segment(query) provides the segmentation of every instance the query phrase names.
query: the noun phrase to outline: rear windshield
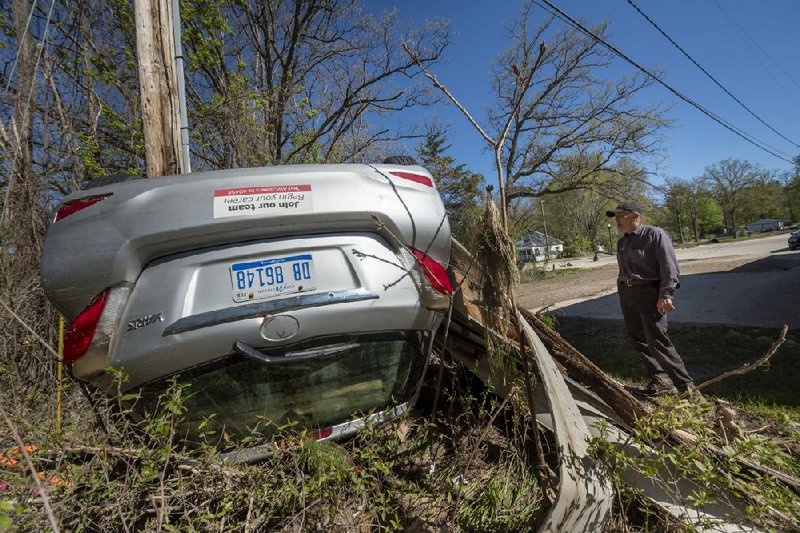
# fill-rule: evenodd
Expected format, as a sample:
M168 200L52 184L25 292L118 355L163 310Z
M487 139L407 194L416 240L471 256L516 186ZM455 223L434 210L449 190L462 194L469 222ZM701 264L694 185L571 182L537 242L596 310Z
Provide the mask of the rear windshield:
M421 331L390 332L320 338L275 350L260 350L273 359L285 358L286 362L260 362L237 354L186 370L143 387L137 411L151 411L157 403L159 394L167 388L174 377L180 385L187 386L186 417L180 428L189 442L198 440L198 426L205 420L204 432L213 430L217 439L224 432L235 441L252 434L254 429L262 436L269 437L282 427L317 429L329 427L380 410L409 401L413 397L422 374L430 343L430 333ZM288 362L292 357L305 357L302 361Z

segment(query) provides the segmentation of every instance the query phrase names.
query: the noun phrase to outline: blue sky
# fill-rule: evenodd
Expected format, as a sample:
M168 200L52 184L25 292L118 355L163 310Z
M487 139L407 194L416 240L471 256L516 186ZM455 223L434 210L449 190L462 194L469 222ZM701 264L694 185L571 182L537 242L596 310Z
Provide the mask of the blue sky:
M778 132L800 145L800 51L796 39L800 18L800 0L675 0L669 1L633 0L639 7L725 87ZM477 118L485 117L484 108L492 101L490 89L491 62L510 44L504 36L504 24L513 19L519 11L520 1L432 0L374 0L366 3L372 11L396 8L400 19L417 22L436 17L451 19L452 43L445 54L445 61L433 70ZM662 36L624 0L550 0L568 14L586 24L609 20L610 42L640 64L664 71L665 81L727 121L786 154L788 160L800 153L800 149L775 134L731 99ZM659 86L641 93L639 103L675 103L671 113L676 125L664 131L662 161L649 169L662 178L666 176L689 178L702 174L706 166L729 157L748 160L768 169L789 170L791 165L747 143ZM442 104L425 114L432 114L450 126L451 156L487 177L494 176L492 156L484 150L484 142L451 105ZM608 73L610 79L634 69L620 60ZM403 120L407 126L421 117L408 114ZM542 20L546 14L539 10L536 20ZM727 18L738 24L740 32Z

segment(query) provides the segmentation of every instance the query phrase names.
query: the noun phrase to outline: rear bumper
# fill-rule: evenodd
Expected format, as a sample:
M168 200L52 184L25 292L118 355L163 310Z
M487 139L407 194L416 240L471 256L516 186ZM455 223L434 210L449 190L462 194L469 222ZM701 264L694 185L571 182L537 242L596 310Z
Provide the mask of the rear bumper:
M116 338L111 342L107 366L124 369L128 379L123 391L171 374L231 354L234 342L241 341L253 346L278 348L307 338L345 333L396 330L434 330L441 316L422 306L419 292L393 249L377 234L357 233L278 240L221 248L193 254L183 254L157 262L144 271L132 291L126 307L119 318ZM316 258L317 277L314 289L289 295L235 303L231 295L230 264L252 258L305 252ZM289 337L265 336L265 323L281 316L296 326ZM75 377L90 380L101 389L110 385L110 376L79 375Z

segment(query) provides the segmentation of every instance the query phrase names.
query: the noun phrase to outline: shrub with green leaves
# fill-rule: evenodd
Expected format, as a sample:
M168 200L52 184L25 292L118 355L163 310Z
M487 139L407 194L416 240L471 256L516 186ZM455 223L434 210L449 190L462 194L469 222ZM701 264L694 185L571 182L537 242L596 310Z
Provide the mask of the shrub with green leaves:
M592 453L609 469L621 495L626 495L626 505L641 504L642 491L626 490L622 475L624 471L633 471L648 479L655 481L666 493L697 507L722 503L744 512L744 517L760 527L770 531L800 530L800 499L786 486L779 483L775 478L744 467L740 460L745 459L754 463L783 469L791 473L798 467L798 461L777 440L757 435L748 435L730 440L720 437L715 431L718 425L712 404L696 393L688 397L676 396L665 396L649 416L638 420L625 443L615 443L608 439L607 427L601 429L601 437L594 439L591 444ZM669 439L669 435L677 430L694 436L691 445L681 444ZM688 518L682 526L693 528L713 527L711 519L701 519L694 525ZM724 454L717 454L712 450L721 448Z
M64 531L265 531L269 530L352 531L367 528L384 531L401 531L416 523L429 526L494 531L524 528L539 507L540 490L515 445L486 424L499 403L488 391L477 397L462 388L449 392L449 408L454 414L452 420L443 418L434 423L417 413L380 426L367 425L353 438L340 442L317 442L310 434L281 427L280 440L267 442L256 429L242 443L246 445L272 444L276 453L254 464L227 464L219 460L219 449L226 447L225 435L200 429L206 440L189 448L181 443L180 429L190 388L173 382L145 416L130 409L138 401L137 394L119 394L114 398L94 397L92 408L71 384L67 389L72 412L60 433L23 415L12 421L24 442L37 444L30 454L58 526ZM27 468L0 471L7 490L0 494L0 531L36 531L49 529L47 514ZM12 394L25 396L25 391L15 390Z

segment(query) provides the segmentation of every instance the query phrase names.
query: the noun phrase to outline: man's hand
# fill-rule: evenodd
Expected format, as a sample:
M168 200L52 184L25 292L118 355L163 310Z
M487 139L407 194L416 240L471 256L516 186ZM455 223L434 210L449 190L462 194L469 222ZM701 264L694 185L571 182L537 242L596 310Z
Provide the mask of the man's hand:
M656 306L658 311L661 315L665 315L676 308L671 298L659 298Z

